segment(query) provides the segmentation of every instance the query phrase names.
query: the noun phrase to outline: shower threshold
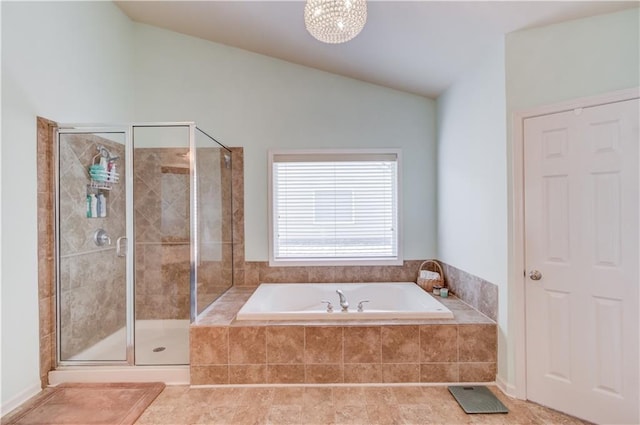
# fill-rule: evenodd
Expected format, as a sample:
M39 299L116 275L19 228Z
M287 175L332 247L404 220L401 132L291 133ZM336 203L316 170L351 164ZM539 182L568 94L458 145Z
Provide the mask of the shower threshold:
M65 366L49 372L49 384L54 386L64 382L89 382L94 383L98 382L103 383L128 382L163 382L167 385L189 385L190 381L189 365L182 366Z

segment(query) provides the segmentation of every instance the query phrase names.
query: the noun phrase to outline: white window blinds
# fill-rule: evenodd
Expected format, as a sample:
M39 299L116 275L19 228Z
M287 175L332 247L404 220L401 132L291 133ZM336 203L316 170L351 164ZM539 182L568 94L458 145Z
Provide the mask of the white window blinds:
M308 262L334 260L339 263L356 262L360 260L397 262L399 258L398 217L398 153L352 153L303 153L271 153L272 261Z

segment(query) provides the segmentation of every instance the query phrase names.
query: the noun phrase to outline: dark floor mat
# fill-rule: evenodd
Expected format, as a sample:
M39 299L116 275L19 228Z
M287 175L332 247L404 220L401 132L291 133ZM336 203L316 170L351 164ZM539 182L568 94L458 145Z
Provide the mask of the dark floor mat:
M509 413L506 407L486 386L449 386L448 389L466 413L470 414L505 413Z

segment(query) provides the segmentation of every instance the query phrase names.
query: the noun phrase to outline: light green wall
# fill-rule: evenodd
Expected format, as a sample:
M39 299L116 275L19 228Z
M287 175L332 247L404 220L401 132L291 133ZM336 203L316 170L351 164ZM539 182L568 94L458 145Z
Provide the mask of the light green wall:
M636 8L620 12L596 16L508 34L506 38L506 78L508 157L512 156L512 116L516 112L577 98L595 95L628 88L638 87L640 83L640 9ZM509 160L508 165L508 224L509 257L508 284L500 288L500 323L507 322L506 337L499 346L499 375L509 386L515 383L515 328L514 319L515 304L513 289L523 270L514 270L513 261L517 247L511 242L514 234L512 199L513 183L518 176L514 176Z
M114 4L105 2L2 2L2 142L1 149L2 261L1 276L2 304L1 377L3 410L31 395L40 388L39 374L37 216L37 190L36 115L64 122L87 122L126 121L132 117L131 86L131 50L132 23Z
M366 83L241 50L144 25L138 24L136 28L135 81L136 119L142 121L195 120L201 128L226 145L244 147L245 169L245 211L246 259L252 261L268 261L267 200L267 149L340 148L401 148L403 157L403 193L404 254L406 259L418 259L436 256L435 196L436 162L435 139L435 102L426 98Z
M498 285L506 284L506 262L507 258L506 239L506 123L504 71L504 43L502 39L498 39L492 49L461 78L437 99L438 115L437 124L438 158L438 259Z
M508 34L506 38L506 68L507 106L509 112L546 104L638 86L640 82L640 62L639 33L640 9L636 8L616 13L603 15Z
M507 280L507 156L505 70L505 46L503 38L498 38L493 45L473 67L442 94L437 100L438 114L437 126L438 136L438 258L449 264L497 285L500 292L506 288ZM505 351L507 327L506 304L501 297L499 304L498 321L499 332L498 337L499 351ZM502 355L499 362L499 368L504 364Z

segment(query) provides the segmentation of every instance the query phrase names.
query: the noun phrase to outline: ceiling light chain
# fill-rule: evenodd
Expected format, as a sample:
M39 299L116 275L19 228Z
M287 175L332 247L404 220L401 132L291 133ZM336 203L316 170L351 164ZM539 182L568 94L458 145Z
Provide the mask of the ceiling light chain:
M311 35L320 41L333 44L346 42L358 35L365 25L367 17L367 9L366 0L307 0L304 12L305 24L306 28Z

